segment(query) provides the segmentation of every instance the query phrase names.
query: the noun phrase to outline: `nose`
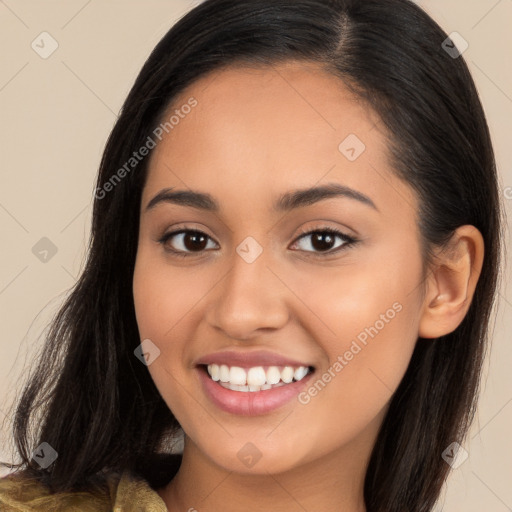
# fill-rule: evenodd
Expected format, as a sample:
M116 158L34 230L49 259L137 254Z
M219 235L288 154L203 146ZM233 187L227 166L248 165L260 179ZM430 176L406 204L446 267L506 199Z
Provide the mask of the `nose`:
M231 267L215 288L217 292L211 295L211 301L207 316L209 324L229 338L248 341L266 331L280 329L288 322L289 316L288 297L291 292L278 276L279 272L266 256L267 253L265 249L262 254L254 261L248 262L235 251L233 255Z

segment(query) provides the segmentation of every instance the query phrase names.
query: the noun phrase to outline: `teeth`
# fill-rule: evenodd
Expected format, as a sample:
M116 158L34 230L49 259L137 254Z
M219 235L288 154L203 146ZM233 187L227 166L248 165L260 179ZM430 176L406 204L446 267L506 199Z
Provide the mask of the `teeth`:
M229 382L230 376L229 367L226 365L221 365L219 371L219 377L221 382Z
M268 368L266 375L266 380L267 384L277 384L281 379L281 374L278 368L274 366Z
M239 367L231 367L229 371L229 381L231 384L240 385L246 385L247 383L252 384L252 382L248 382L247 379L246 371Z
M308 372L308 368L304 367L298 367L294 372L293 378L297 381L300 381Z
M294 369L291 367L287 366L282 370L281 374L281 378L283 382L288 383L292 382L294 375Z
M250 368L247 374L247 384L254 386L260 386L266 384L266 375L264 370L262 366Z
M234 366L212 364L207 366L207 370L212 380L217 381L224 387L235 391L252 392L269 389L291 383L293 381L301 381L309 372L309 368L302 366L295 368L290 366L286 366L281 369L276 366L268 367L266 371L262 366L253 367L248 370L240 367Z
M251 392L270 389L286 385L283 381L275 385L266 384L261 386L253 386L245 385L247 386L237 385L228 383L218 382L223 387L234 391Z
M213 381L219 381L220 375L220 370L218 365L214 364L213 364L208 367L208 369L209 373Z

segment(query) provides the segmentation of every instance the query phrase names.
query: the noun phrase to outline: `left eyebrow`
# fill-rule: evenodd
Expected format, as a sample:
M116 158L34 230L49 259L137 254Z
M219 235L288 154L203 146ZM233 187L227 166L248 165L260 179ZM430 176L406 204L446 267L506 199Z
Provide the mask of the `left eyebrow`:
M325 185L295 190L286 193L282 195L274 202L273 207L274 211L280 212L287 211L311 205L320 201L334 197L344 197L358 201L378 211L378 209L372 200L364 194L349 187L335 183L330 183ZM220 208L219 203L209 194L191 190L179 190L175 191L171 188L162 189L146 206L146 211L152 209L162 203L171 203L194 208L210 212L219 212Z
M358 201L378 211L378 209L373 201L366 195L349 187L336 183L328 183L328 184L316 187L307 188L289 192L284 194L278 198L273 207L277 211L288 211L313 204L320 201L334 197L344 197Z

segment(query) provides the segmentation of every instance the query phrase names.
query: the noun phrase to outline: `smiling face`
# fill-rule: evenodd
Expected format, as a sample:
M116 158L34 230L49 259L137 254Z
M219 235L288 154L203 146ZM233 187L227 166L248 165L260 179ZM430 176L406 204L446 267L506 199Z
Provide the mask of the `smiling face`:
M298 468L316 460L331 461L338 469L341 461L353 471L363 471L391 397L405 373L417 339L422 307L423 265L417 219L418 202L410 187L396 177L388 162L386 141L379 129L378 117L350 94L341 81L323 71L317 64L288 62L271 68L225 68L194 83L172 105L179 120L152 153L148 177L142 196L139 241L133 285L136 314L141 340L150 339L161 352L148 368L156 386L187 434L185 454L238 473L275 473ZM183 108L193 96L198 103L193 109Z

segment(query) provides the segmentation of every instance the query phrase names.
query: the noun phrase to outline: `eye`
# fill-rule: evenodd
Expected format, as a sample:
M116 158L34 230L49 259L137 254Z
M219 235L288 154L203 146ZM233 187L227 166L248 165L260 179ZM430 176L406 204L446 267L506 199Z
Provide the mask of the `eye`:
M357 240L333 228L322 228L306 232L300 236L294 244L294 246L303 241L307 241L302 246L301 250L308 252L325 253L331 254L355 244ZM341 242L335 245L337 238Z
M168 252L172 252L178 256L187 256L192 253L199 253L207 249L211 249L212 247L208 247L208 241L214 242L209 236L198 230L182 229L180 230L165 234L159 241ZM169 245L177 245L177 248L169 247ZM172 239L173 244L169 244ZM213 248L216 247L215 243Z

